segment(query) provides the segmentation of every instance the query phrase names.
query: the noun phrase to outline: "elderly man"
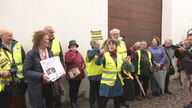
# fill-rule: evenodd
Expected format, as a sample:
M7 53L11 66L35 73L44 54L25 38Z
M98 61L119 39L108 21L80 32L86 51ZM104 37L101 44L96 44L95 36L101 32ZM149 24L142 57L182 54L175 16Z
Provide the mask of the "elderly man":
M144 87L144 92L147 93L149 83L149 79L152 67L152 55L147 49L147 42L145 41L141 41L140 45L140 49L138 49L134 55L133 59L133 63L135 67L136 77L137 75L139 79L142 83L143 89ZM141 99L140 96L140 89L138 84L136 80L135 83L135 91L136 99L140 100Z
M174 45L172 45L172 40L170 39L166 39L163 45L164 48L167 56L168 65L169 67L168 66L168 71L166 75L165 82L165 88L164 92L168 94L172 94L169 90L168 88L169 84L169 79L170 75L173 75L175 73L171 73L170 69L173 68L174 69L173 65L173 61L175 54L175 50L176 50Z
M60 58L61 63L64 65L63 54L61 45L59 41L60 40L57 40L54 36L55 31L53 27L51 26L48 26L44 27L44 32L45 30L48 34L50 41L50 46L51 50L55 56L59 56Z
M19 91L12 91L10 94L10 91L8 95L8 99L10 106L10 108L24 108L26 107L25 102L25 93L27 85L24 81L24 77L22 73L24 59L25 57L25 53L23 48L19 42L13 39L13 35L12 31L5 29L4 29L2 30L1 31L2 47L6 48L12 55L12 58L14 62L16 65L17 69L16 74L12 74L12 78L14 78L15 83L19 89ZM13 88L12 87L11 84L10 85L5 88L7 88L6 90L8 91Z
M120 30L115 28L111 30L110 33L111 39L118 41L117 52L117 53L121 54L121 56L124 60L127 56L127 49L124 41L120 40L119 36L120 38Z
M127 50L125 42L120 38L120 30L116 28L115 28L111 30L110 33L110 38L116 41L117 41L118 44L117 49L117 53L119 53L120 54L122 59L126 59L127 55ZM107 44L108 40L111 40L109 39L105 40L102 47L103 47L103 49L107 50Z
M8 103L8 99L6 90L5 90L8 85L9 85L12 80L11 76L15 75L16 73L17 68L14 62L13 63L12 55L8 49L6 47L2 46L2 41L0 37L0 108L9 108L9 105L14 103Z
M64 66L63 54L61 45L59 41L60 40L55 39L54 35L55 31L53 27L51 26L48 26L44 27L44 32L45 30L48 34L50 40L49 44L49 48L50 47L52 52L54 56L58 56L59 57L62 64ZM61 78L56 81L60 87L61 94L60 96L56 96L55 98L56 102L59 102L55 104L55 107L58 108L63 106L62 97L61 95L64 95L64 88L62 82L62 78Z

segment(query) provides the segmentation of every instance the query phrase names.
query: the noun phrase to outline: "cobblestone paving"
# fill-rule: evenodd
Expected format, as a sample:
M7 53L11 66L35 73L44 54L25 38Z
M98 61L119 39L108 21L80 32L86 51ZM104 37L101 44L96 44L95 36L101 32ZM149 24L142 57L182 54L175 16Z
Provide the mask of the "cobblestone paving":
M182 90L180 84L178 80L172 80L170 83L170 90L173 94L172 95L166 94L159 97L153 97L150 94L150 90L149 93L148 93L150 97L152 97L151 99L143 99L140 101L126 101L126 104L129 104L130 107L128 108L183 108L183 104L190 103L188 102L192 101L192 91L191 93L187 90ZM90 108L89 106L88 99L84 98L80 98L78 103L79 103L80 108ZM71 108L69 102L65 102L63 107L62 105L60 108ZM113 101L111 100L109 100L107 107L108 108L114 108L113 105ZM28 106L28 108L32 108L30 107ZM124 108L126 108L125 106Z
M130 108L183 108L183 104L190 103L188 102L192 101L192 93L191 93L187 90L182 90L180 85L179 80L172 80L170 83L170 90L173 94L172 95L166 94L159 97L155 97L150 96L150 93L149 94L150 97L153 97L150 99L144 99L140 101L127 101L126 104L129 104ZM80 108L89 108L89 106L88 99L80 99ZM108 108L114 108L113 106L113 102L111 99L108 103ZM66 108L70 108L69 103L66 107Z

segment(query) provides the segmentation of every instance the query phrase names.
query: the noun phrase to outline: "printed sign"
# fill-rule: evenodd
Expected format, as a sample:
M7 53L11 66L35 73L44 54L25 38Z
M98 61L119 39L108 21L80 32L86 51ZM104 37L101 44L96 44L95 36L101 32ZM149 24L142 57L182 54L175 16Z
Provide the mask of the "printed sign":
M103 40L103 38L102 31L100 30L96 31L92 31L90 32L91 34L91 39L94 40Z

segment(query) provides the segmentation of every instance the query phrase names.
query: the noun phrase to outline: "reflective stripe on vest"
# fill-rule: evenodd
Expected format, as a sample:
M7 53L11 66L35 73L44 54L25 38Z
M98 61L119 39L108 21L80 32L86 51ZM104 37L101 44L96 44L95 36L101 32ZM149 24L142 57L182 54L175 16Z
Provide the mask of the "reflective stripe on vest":
M10 81L11 80L0 80L0 84L2 84L9 85Z
M117 80L115 79L108 79L102 78L103 81L110 81L115 82Z
M127 56L127 49L125 44L124 41L120 41L119 45L117 47L117 53L119 53L120 54L122 59L125 59Z
M11 69L12 62L13 60L12 61L12 56L10 52L6 51L1 48L0 49L0 71L7 71ZM0 92L4 90L6 84L7 86L12 79L11 77L5 78L1 78L0 76Z
M87 76L92 76L101 75L102 73L102 65L99 66L95 64L95 62L98 57L96 54L93 59L90 61L88 59L88 55L86 55L86 66ZM90 50L92 50L91 48Z
M105 84L109 86L114 86L116 82L117 77L119 77L122 84L123 85L124 85L122 76L121 75L121 69L123 62L121 58L121 55L119 54L117 54L117 66L113 59L110 55L109 51L108 53L107 51L104 55L106 62L106 64L104 68L103 69L102 77L101 82L101 84Z
M117 72L111 72L103 71L103 73L108 74L117 74Z
M140 68L141 56L141 51L139 50L136 51L138 55L138 69L137 74L140 75L140 70L141 72ZM150 69L152 66L152 61L151 60L152 56L150 52L148 50L147 53L148 53L148 57L150 64Z
M13 57L17 67L18 68L17 73L17 77L21 79L24 78L23 73L22 75L23 66L22 55L21 44L17 43L16 43L13 48Z
M0 78L0 92L3 91L4 91L5 87L5 85L9 85L12 79L13 78L10 77L6 78Z
M55 39L52 40L51 51L53 52L54 56L59 56L59 55L61 51L60 47L60 43L59 40Z

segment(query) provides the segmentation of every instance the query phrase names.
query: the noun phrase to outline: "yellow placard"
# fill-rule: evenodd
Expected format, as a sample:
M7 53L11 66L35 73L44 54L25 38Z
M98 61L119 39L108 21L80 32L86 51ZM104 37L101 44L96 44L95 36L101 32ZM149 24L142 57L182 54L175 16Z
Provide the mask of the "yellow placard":
M91 35L91 39L94 40L103 40L103 38L102 31L100 30L95 31L91 30L90 35Z

